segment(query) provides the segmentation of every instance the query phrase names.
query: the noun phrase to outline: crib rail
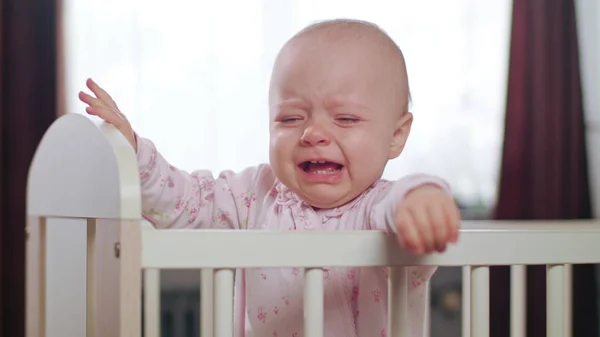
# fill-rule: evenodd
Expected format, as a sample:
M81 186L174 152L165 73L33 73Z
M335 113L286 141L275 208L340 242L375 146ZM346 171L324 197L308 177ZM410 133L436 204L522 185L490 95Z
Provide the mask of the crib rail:
M600 258L600 225L594 221L532 221L528 222L520 221L465 221L462 225L459 244L450 246L445 253L428 255L420 257L404 252L399 246L392 235L371 231L302 232L204 230L154 230L150 228L142 232L143 242L142 262L145 268L176 269L194 268L311 267L393 266L412 265L449 266L574 264L596 263Z
M27 254L27 337L49 337L67 335L141 337L142 274L145 273L145 337L158 337L158 269L203 269L203 292L214 296L203 300L203 336L233 337L233 277L237 268L262 267L302 267L305 271L305 337L323 337L323 268L353 266L388 266L389 337L408 336L409 324L406 305L407 265L463 266L465 278L464 337L489 337L489 266L511 265L511 332L513 337L525 337L525 265L547 265L547 336L570 336L571 325L570 264L600 263L600 223L591 221L485 222L464 222L458 245L451 246L446 253L416 257L401 250L391 235L380 232L350 231L334 232L296 232L157 230L142 222L139 180L135 155L123 137L112 126L96 125L82 115L67 115L55 121L42 140L31 164L27 195L28 231ZM59 257L56 237L49 234L59 232L65 239L60 244L70 245L69 239L77 237L64 228L72 220L79 221L85 243L83 251L78 254L85 255L83 308L68 293L53 302L46 301L52 290L48 284L67 284L78 287L70 276L53 273L49 267ZM84 311L83 329L67 331L63 328L80 322L72 317ZM49 314L61 313L60 319L47 319Z
M600 258L600 225L594 221L463 221L459 244L449 247L446 253L416 256L403 251L392 236L381 232L338 231L334 232L289 232L204 230L156 230L148 224L142 234L144 244L142 260L144 268L161 269L204 269L203 282L210 282L209 277L213 277L214 297L202 300L217 303L232 303L233 270L237 268L255 268L300 267L307 268L305 275L307 287L305 298L307 305L307 320L322 321L322 303L314 300L322 298L323 283L321 269L329 267L361 267L390 266L390 317L407 317L404 301L406 274L404 266L464 266L463 292L465 297L463 313L468 319L463 323L463 336L489 336L489 267L495 265L511 265L511 337L525 337L525 265L547 265L548 336L570 336L571 323L570 282L570 264L596 263ZM223 324L233 308L214 307L214 328L220 333L219 324ZM392 336L403 336L402 327L409 324L396 319ZM213 289L203 286L203 292L212 296ZM319 327L306 327L307 331L318 331ZM205 317L201 320L206 324L211 324Z

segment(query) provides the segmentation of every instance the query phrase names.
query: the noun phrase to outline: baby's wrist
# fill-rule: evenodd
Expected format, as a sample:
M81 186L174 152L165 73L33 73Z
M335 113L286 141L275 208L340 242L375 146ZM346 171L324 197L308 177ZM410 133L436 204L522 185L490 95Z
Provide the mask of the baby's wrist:
M409 196L415 192L445 192L445 190L444 186L431 182L427 182L416 186L406 192L405 198Z

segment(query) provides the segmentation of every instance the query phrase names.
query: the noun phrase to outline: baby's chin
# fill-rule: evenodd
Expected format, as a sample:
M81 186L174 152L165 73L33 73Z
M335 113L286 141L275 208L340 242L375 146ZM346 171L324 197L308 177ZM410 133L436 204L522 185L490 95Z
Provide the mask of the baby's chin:
M343 206L358 197L361 193L357 192L352 193L352 191L344 191L338 186L333 186L323 185L321 186L311 186L307 188L300 188L297 190L292 189L298 196L302 200L315 209L332 209Z

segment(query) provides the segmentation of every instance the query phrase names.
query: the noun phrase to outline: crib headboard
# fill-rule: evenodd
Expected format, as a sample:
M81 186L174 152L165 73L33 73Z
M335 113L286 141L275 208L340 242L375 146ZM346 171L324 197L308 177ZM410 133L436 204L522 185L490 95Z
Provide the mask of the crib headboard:
M140 242L141 203L138 169L134 151L122 135L112 125L96 123L86 116L78 114L67 114L56 120L47 131L41 141L31 163L27 186L26 317L26 337L44 337L47 330L49 335L66 334L79 337L83 331L76 329L64 330L74 320L83 320L79 327L96 326L99 336L140 336L139 310L132 310L131 305L140 305L141 297L140 292L141 251ZM85 300L97 303L96 308L107 307L108 310L86 311ZM86 248L79 239L82 235L90 245ZM81 270L88 280L81 282ZM65 308L66 314L53 308ZM128 243L119 247L118 242ZM62 264L59 257L65 258Z

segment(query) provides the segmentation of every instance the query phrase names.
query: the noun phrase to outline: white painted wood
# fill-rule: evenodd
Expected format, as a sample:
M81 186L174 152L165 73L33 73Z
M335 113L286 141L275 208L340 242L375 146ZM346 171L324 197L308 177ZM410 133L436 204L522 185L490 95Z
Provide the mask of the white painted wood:
M96 285L96 270L97 266L96 259L96 219L88 219L87 223L86 268L86 337L97 337L96 312L97 308Z
M423 324L423 337L430 337L431 333L431 287L428 285L426 289L426 297L425 318Z
M306 268L304 275L305 280L304 299L304 335L314 337L323 337L324 333L324 326L323 322L324 314L324 305L323 301L324 297L324 273L322 268Z
M46 328L46 337L81 336L86 336L86 298L87 294L86 287L86 246L87 238L86 231L87 223L86 219L66 218L48 218L47 222L46 243Z
M572 320L573 308L573 302L572 298L573 294L572 283L572 265L566 264L564 267L564 322L565 331L563 337L572 337L572 328L573 324Z
M390 267L388 270L388 313L389 317L388 322L388 335L392 337L406 337L410 336L410 323L414 324L418 322L410 322L407 301L408 279L407 267Z
M97 125L84 115L78 114L66 114L55 121L43 136L30 165L27 189L27 211L30 216L95 218L140 220L141 210L139 177L136 159L133 149L121 134L112 126L105 124Z
M490 329L490 312L489 307L490 303L489 298L490 297L489 288L490 274L488 266L473 266L471 270L471 333L473 337L489 337Z
M511 328L510 337L526 337L526 265L512 265L510 268L510 322Z
M547 304L546 314L547 336L550 337L563 337L565 330L565 319L564 296L565 276L564 265L555 264L555 265L547 265Z
M26 240L26 291L25 295L26 299L26 315L25 319L26 323L25 332L26 337L46 337L46 257L47 227L45 218L31 217L27 217Z
M213 291L214 287L214 279L213 277L214 269L205 268L200 271L201 275L200 276L201 281L200 286L200 326L201 337L212 337L214 333L213 325L214 319L213 311L214 303L214 295Z
M140 264L141 245L140 238L141 205L137 164L133 150L120 133L110 125L104 124L97 125L83 115L68 114L57 119L47 131L37 149L29 170L27 197L28 232L37 235L39 231L36 218L46 217L45 241L38 237L28 241L28 262L27 287L34 290L28 297L28 316L27 336L86 336L86 320L93 323L87 334L95 333L102 336L128 336L139 337L140 323ZM94 259L87 261L86 235L86 219L96 219ZM126 241L123 260L114 258L113 245L118 240ZM86 300L91 298L90 308L97 307L96 312L86 311ZM86 279L86 273L95 271L93 279ZM86 289L87 282L96 290Z
M470 327L471 323L471 309L470 305L471 299L471 266L462 266L462 309L461 314L462 318L461 327L462 332L461 335L463 337L471 337L471 331Z
M135 337L141 337L141 303L142 289L141 285L142 281L141 250L142 252L141 231L140 221L135 220L122 220L120 224L120 268L119 272L120 276L119 281L120 290L119 295L119 329L120 336Z
M160 270L154 269L146 269L144 272L144 337L160 337L160 322L161 318L160 311L160 297L161 295Z
M116 220L96 219L96 262L97 266L96 271L96 293L97 309L96 313L97 329L97 334L99 337L106 336L118 336L119 326L119 299L120 277L120 260L114 255L114 246L120 239L120 221ZM77 270L75 266L70 267ZM60 230L65 230L61 226ZM79 252L72 252L76 254Z
M144 245L142 261L145 268L235 268L270 267L369 266L432 265L445 266L531 264L566 263L594 263L600 259L600 221L575 221L559 222L540 221L536 222L463 222L459 244L450 246L444 254L434 254L418 257L403 251L392 236L376 231L295 232L206 230L144 230L142 234ZM253 254L243 253L251 250ZM300 250L304 254L296 254ZM271 253L278 250L278 254Z
M234 279L235 271L232 269L216 269L214 272L214 294L215 298L214 303L214 337L233 337L234 293Z

